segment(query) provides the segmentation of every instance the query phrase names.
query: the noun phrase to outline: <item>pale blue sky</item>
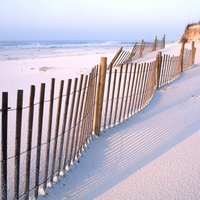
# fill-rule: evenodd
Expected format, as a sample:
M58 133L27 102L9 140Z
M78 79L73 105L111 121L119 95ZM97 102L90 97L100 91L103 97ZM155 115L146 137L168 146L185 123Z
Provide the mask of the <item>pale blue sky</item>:
M169 0L167 1L157 0L88 0L0 0L0 40L84 40L138 40L142 39L151 40L157 35L159 39L165 34L168 41L176 40L180 38L187 24L200 21L200 5L199 0Z

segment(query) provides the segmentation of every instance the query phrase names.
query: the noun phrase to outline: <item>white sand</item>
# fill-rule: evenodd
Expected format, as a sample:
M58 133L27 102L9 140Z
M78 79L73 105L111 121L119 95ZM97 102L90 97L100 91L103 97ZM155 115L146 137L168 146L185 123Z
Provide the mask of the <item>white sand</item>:
M175 200L192 199L190 200L200 199L200 109L200 45L196 45L197 49L196 59L194 68L182 73L179 78L170 84L163 87L156 91L154 97L151 102L145 109L122 124L111 129L102 134L99 138L94 138L88 148L80 159L80 163L75 162L75 166L70 169L67 176L63 178L59 178L59 182L55 184L47 190L48 195L38 199L58 199L62 200L71 199L100 199L109 200L118 199L157 199ZM66 68L64 63L77 62L77 68L75 68L75 75L82 69L84 73L95 64L91 62L84 65L86 57L98 63L100 59L101 55L85 55L77 58L69 57L33 59L13 60L8 61L2 60L0 64L1 75L0 80L0 91L7 90L14 94L14 89L20 87L29 88L30 84L48 81L53 76L62 79L66 77L64 73L70 74L72 69ZM180 51L180 44L175 46L166 48L164 52L171 55L178 55ZM155 52L143 57L142 61L147 61L155 58ZM38 69L42 65L50 67L56 67L41 73ZM59 66L55 64L57 59Z

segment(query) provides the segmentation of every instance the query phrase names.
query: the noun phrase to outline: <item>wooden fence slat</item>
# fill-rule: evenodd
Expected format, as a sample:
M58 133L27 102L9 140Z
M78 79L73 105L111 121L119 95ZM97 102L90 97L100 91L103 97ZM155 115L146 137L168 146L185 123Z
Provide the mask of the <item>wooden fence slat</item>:
M2 111L1 131L1 160L2 158L1 165L1 199L3 200L7 200L7 144L8 126L8 92L2 92L2 108L1 113Z
M121 52L118 58L114 64L113 66L120 65L122 59L125 53L125 51L121 51Z
M144 63L142 63L141 66L139 80L138 88L137 92L136 105L135 112L136 112L140 111L139 104L140 100L142 96L142 82L144 71Z
M37 139L37 143L36 156L36 160L35 169L36 167L35 176L35 187L34 198L36 198L37 200L38 194L39 182L40 166L40 162L41 146L42 130L43 124L43 120L44 104L45 87L45 85L43 82L41 85L40 94L39 107L38 122Z
M164 65L164 70L165 68L164 72L163 77L164 75L163 80L163 84L164 86L167 82L167 79L168 69L170 65L170 56L168 55L166 55L166 61Z
M148 63L144 63L144 71L142 81L142 97L140 99L139 106L140 110L144 107L143 100L145 96L147 79L147 74L149 73L148 68L148 64L150 63L146 64Z
M123 51L123 53L121 57L121 59L120 59L118 64L123 64L124 61L126 57L127 53L127 51Z
M98 93L94 92L95 78L95 69L93 69L91 73L91 81L89 89L88 98L89 99L88 103L87 118L84 129L84 138L85 138L84 142L86 146L89 138L92 132L95 133L96 128L99 132L100 135L101 124L101 120L102 113L100 113L101 115L98 115L99 111L100 104L103 104L103 100L101 103L98 101L99 98ZM101 75L105 75L106 72L103 72L100 68L100 73ZM99 76L98 83L99 83L103 80L99 80L103 77ZM98 116L99 116L99 119L95 118ZM98 102L99 102L99 106L97 106ZM105 67L107 66L103 66L106 71ZM100 96L103 95L101 92ZM99 89L99 85L98 84L98 89ZM97 90L99 91L101 90ZM103 63L103 60L102 61ZM101 89L102 91L102 88Z
M120 70L119 80L118 83L118 87L116 101L115 111L114 120L114 124L116 124L117 115L118 111L118 105L120 92L121 84L122 75L123 65L121 65Z
M111 85L112 73L112 65L109 69L108 85L107 87L106 102L105 110L104 121L104 129L106 129L106 125L107 115L109 100L110 90Z
M25 183L24 188L25 193L24 198L24 199L28 199L29 198L29 194L30 176L31 160L31 156L32 140L33 126L34 108L35 89L35 88L34 84L33 86L32 84L30 88L29 106L28 123L27 140L26 157L25 175L24 182Z
M90 94L91 83L92 79L92 73L90 73L89 77L88 86L87 84L86 100L84 106L83 117L82 126L80 128L80 137L79 148L80 150L82 146L83 148L83 144L85 140L86 136L85 131L86 133L86 126L88 119L89 105L90 107L89 103L90 103L88 100L90 96L89 94Z
M124 101L124 97L126 85L127 74L128 70L128 64L126 64L125 71L124 84L123 85L122 94L121 103L119 115L119 120L117 121L122 122L120 121L125 119L121 119L122 112L123 108Z
M171 73L172 65L172 61L173 57L170 57L169 62L168 68L167 71L167 83L171 82L170 81Z
M66 93L65 104L63 116L62 127L61 132L60 147L58 155L58 164L57 168L58 170L58 174L60 173L62 169L61 165L62 161L63 149L64 139L66 131L65 128L66 130L67 120L68 112L70 99L70 95L71 87L72 79L68 79L67 89Z
M15 168L14 175L14 199L18 199L19 195L20 176L20 157L21 139L21 135L22 119L22 115L23 97L23 90L18 90L17 94L17 98L16 115L16 121L15 138L15 165L14 170Z
M159 85L158 84L159 87L163 85L164 79L165 66L166 62L166 55L165 53L162 57L161 68L160 72Z
M146 101L147 103L147 99L146 99L149 88L149 74L151 73L151 69L150 66L152 65L153 67L153 62L151 62L147 64L146 69L145 81L144 96L142 102L142 106L143 108L147 105Z
M131 113L132 115L135 114L136 99L137 95L137 89L139 76L140 66L140 64L136 64L135 66L137 69L135 73L136 79L135 77L134 88L133 97L131 109Z
M141 79L143 68L143 63L142 63L138 65L138 72L137 77L138 75L137 79L138 77L138 82L136 84L136 88L135 97L134 102L135 100L134 113L136 113L139 111L137 110L138 104L138 98L140 98L140 93Z
M101 107L101 115L99 119L101 120L97 123L99 123L99 128L100 126L99 132L101 129L101 121L102 117L103 103L104 91L106 78L106 68L107 58L101 58L101 61L100 66L104 66L104 70L100 69L99 70L99 79L97 79L98 75L98 72L95 67L92 71L92 77L91 88L91 92L89 96L90 100L91 98L89 117L88 132L87 139L89 136L90 138L92 133L95 133L94 128L95 119L94 117L97 113L95 114L97 108L98 110L98 106L97 105L99 101L99 107ZM97 100L98 96L99 95L97 95L99 91L97 87L100 80L100 79L102 79L104 80L101 80L102 82L104 81L104 86L102 85L100 97L102 94L101 102L101 106L99 100ZM104 78L102 76L102 75L105 76ZM96 105L96 109L95 107Z
M86 100L86 90L88 78L88 75L86 75L84 81L82 92L80 103L80 109L78 117L78 120L77 121L79 122L77 126L76 127L76 131L78 135L78 136L75 142L75 146L73 154L76 155L74 154L78 154L79 147L81 135L81 127L83 123L83 111L84 103Z
M83 75L81 75L80 78L77 94L76 103L74 113L74 117L72 125L72 129L73 127L71 134L72 137L71 138L69 149L69 160L74 160L73 157L74 157L73 152L74 147L75 149L74 145L75 147L75 142L77 135L76 129L78 125L77 122L80 106L80 100L82 87L83 79Z
M43 183L43 188L46 189L47 185L47 180L49 168L49 159L50 149L50 145L52 129L52 125L53 111L54 99L55 83L55 79L53 78L51 80L50 97L49 110L48 126L47 133L47 137L46 144L47 142L46 149L44 164L45 167L44 168L43 182L44 184Z
M154 63L150 63L150 70L148 78L148 90L146 96L146 104L148 104L150 100L152 91L154 86L153 85L153 81L156 80L154 72L154 69L153 69L155 66L155 72L156 70L156 61L154 65ZM155 83L154 83L155 85L157 84Z
M67 165L65 164L69 165L69 146L71 138L71 134L72 122L74 110L74 106L76 97L76 93L78 78L75 78L74 81L73 89L72 93L72 97L70 110L69 113L70 113L68 122L68 126L67 131L68 131L66 135L66 140L65 140L66 142L64 152L63 162L63 166Z
M129 95L131 82L131 77L132 73L133 63L131 63L130 68L129 74L128 83L126 94L125 97L126 95L125 104L123 116L123 119L127 118L126 117L127 107Z
M52 155L52 159L50 175L51 176L50 178L50 182L54 181L53 180L53 177L55 173L54 170L55 170L56 162L57 145L58 141L58 136L60 121L61 109L62 101L63 89L64 85L64 81L62 80L61 79L60 85L60 89L59 93L57 109L56 122L54 136L53 150Z
M151 63L147 63L146 65L146 69L145 72L146 70L145 77L144 90L144 94L141 102L141 106L143 109L146 105L147 100L146 99L149 88L149 76L151 72L150 69Z
M135 84L136 70L137 64L134 64L132 78L130 94L130 98L128 106L128 110L127 117L132 115L131 111L131 107L133 100L134 96L133 95L134 84Z
M114 96L115 92L116 79L117 75L117 69L115 69L114 75L113 86L112 91L111 102L110 115L109 122L109 126L111 126L112 113L113 109Z

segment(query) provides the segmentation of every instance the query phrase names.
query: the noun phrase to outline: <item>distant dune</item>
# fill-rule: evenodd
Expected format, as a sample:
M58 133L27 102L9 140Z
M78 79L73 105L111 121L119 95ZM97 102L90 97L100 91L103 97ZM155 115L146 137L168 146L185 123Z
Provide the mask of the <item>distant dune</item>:
M196 23L190 24L187 25L184 33L181 39L181 42L190 43L193 41L197 43L200 43L200 22Z

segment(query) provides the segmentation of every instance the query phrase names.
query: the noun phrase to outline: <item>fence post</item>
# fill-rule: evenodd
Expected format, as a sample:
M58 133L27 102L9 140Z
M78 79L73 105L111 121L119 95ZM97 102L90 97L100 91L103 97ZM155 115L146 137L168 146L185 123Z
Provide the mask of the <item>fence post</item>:
M159 87L160 73L161 69L162 57L162 52L159 51L157 54L156 59L156 86L157 90Z
M162 48L161 46L162 49L165 48L165 34L162 39Z
M99 75L99 79L97 91L96 98L96 103L94 115L94 122L93 126L94 132L98 137L100 134L101 120L102 112L103 100L104 90L106 74L107 58L105 57L101 57Z
M17 199L19 198L19 189L20 167L20 157L21 139L21 135L22 119L22 115L23 97L23 90L18 90L17 95L17 102L16 119L16 124L15 141L15 160L14 183L14 198Z
M157 43L157 36L155 36L154 44L152 50L152 51L156 51Z
M145 47L145 43L143 39L141 43L140 54L140 59L142 57L142 53L143 53Z
M193 40L192 42L192 48L191 46L192 50L192 54L190 62L190 66L193 66L194 65L195 57L195 44Z
M36 153L35 170L35 184L34 189L35 187L34 198L36 198L37 200L38 194L39 183L40 169L40 162L41 156L40 158L41 150L41 144L42 134L43 120L44 106L45 88L45 83L43 83L41 84L40 95L39 108L37 130L37 136Z
M124 47L121 47L116 54L112 60L108 67L108 69L113 66L113 65L121 53L123 48Z
M3 92L2 95L2 111L1 109L2 114L1 131L1 161L2 159L1 166L1 197L0 199L5 200L7 200L7 141L8 123L8 94L7 92Z
M132 59L135 55L137 51L137 43L136 41L133 47L130 55L128 59L128 60L132 60Z
M182 42L182 45L180 53L180 68L182 73L183 69L183 66L184 62L183 64L184 54L185 44L186 43Z
M27 140L27 144L26 151L27 149L26 158L25 172L24 179L24 184L25 182L24 188L25 194L24 199L28 199L29 198L29 194L30 178L31 160L31 156L32 138L33 128L34 110L34 106L35 90L35 86L33 85L31 85L30 91L29 106L28 123Z

